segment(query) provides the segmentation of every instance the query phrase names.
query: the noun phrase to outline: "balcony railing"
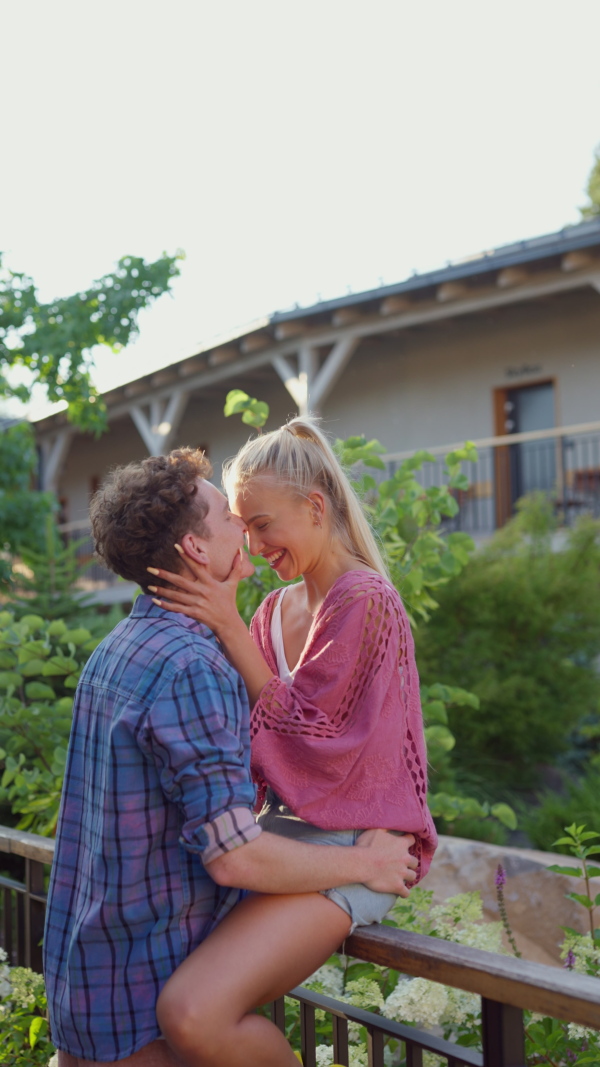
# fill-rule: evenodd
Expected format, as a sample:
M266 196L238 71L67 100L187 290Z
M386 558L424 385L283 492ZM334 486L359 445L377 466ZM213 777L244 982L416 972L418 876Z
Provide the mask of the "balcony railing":
M345 951L353 957L400 971L404 974L422 977L482 996L482 1054L427 1033L299 987L288 995L300 1002L301 1048L305 1067L316 1067L316 1011L322 1010L332 1018L335 1063L348 1066L348 1023L355 1023L366 1028L369 1067L384 1067L383 1051L386 1035L405 1043L406 1067L421 1067L425 1049L439 1055L451 1067L522 1067L525 1063L523 1009L600 1030L600 984L599 979L466 947L438 939L375 924L356 933L345 942ZM0 876L2 892L2 943L13 965L25 965L41 971L40 941L43 933L44 887L47 870L53 859L54 841L0 826L0 851L18 859L22 867L21 878ZM283 997L270 1006L273 1021L284 1031L285 1009Z
M455 493L460 509L454 518L445 522L444 527L447 531L461 530L478 536L489 536L513 514L516 502L521 497L536 490L547 492L553 501L560 523L568 526L580 515L600 516L600 421L540 431L514 434L473 441L478 451L478 461L463 463L462 468L469 481L469 489ZM427 463L415 476L425 488L444 484L444 455L465 442L428 449L436 458L434 463ZM414 450L384 455L389 477L402 461L414 454Z

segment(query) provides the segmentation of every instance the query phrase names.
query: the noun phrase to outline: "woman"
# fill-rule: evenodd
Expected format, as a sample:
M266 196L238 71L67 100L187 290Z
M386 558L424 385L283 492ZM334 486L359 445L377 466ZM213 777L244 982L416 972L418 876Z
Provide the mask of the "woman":
M270 593L252 620L250 634L237 612L235 597L243 561L237 561L227 582L212 581L190 549L184 559L195 579L158 571L177 590L155 587L158 605L199 619L215 631L245 682L252 707L252 766L265 803L259 816L263 829L314 843L353 844L360 832L373 827L414 834L419 877L427 871L437 839L426 801L426 762L413 642L401 600L387 577L386 569L360 505L327 440L309 419L293 419L284 427L249 442L225 468L224 481L232 511L244 519L250 553L263 556L284 582L303 576L301 582ZM189 984L205 986L210 1020L202 1064L228 1064L294 1065L292 1053L262 1028L259 1045L257 1019L247 1013L303 980L334 951L355 926L382 920L396 898L353 885L321 894L251 898L243 902L169 980L159 1002L159 1021L168 1040L185 1062L188 1048L181 1008Z

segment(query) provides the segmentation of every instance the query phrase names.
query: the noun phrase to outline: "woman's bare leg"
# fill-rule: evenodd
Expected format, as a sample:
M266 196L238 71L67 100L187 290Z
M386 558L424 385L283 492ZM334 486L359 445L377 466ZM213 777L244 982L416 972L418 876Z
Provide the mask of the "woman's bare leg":
M350 929L350 918L340 907L321 894L299 894L284 896L254 895L241 902L207 939L183 962L164 987L157 1005L158 1022L168 1042L187 1067L294 1067L298 1062L283 1035L269 1020L251 1013L255 1007L267 1003L302 982L340 946Z

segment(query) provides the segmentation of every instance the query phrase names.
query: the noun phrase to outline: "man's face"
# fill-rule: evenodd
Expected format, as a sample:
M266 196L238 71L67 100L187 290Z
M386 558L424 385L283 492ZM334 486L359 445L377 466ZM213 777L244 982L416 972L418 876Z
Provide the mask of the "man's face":
M182 539L183 547L187 554L197 558L196 553L201 557L200 561L205 563L211 576L220 581L224 581L231 571L236 554L238 554L244 543L245 525L241 518L231 513L227 499L214 485L203 479L198 479L198 497L209 507L203 525L209 533L209 537L203 537L191 531Z

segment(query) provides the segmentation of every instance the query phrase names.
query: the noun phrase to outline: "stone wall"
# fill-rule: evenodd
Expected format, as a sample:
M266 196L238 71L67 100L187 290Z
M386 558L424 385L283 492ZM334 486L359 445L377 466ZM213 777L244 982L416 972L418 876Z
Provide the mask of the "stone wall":
M455 837L442 836L430 871L422 883L424 888L433 890L435 903L459 893L477 890L482 894L485 919L499 921L495 884L497 864L503 864L507 878L504 894L508 914L517 945L525 958L537 962L554 965L560 964L559 948L563 937L561 926L568 926L583 932L589 932L587 913L582 906L565 898L566 892L584 892L582 880L556 874L545 869L552 864L580 866L578 862L556 854L519 848L503 847ZM592 881L592 900L600 891L600 877Z

